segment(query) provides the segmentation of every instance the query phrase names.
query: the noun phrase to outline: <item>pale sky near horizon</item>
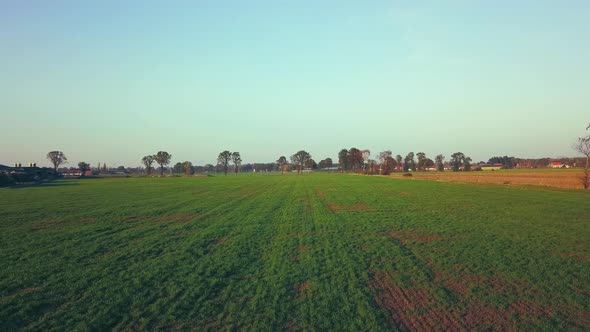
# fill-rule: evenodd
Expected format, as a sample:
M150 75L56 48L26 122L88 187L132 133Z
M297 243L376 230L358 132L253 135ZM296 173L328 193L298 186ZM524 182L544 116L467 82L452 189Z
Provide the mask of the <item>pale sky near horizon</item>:
M574 156L571 144L584 133L590 119L590 1L132 1L0 1L0 164L36 162L48 166L45 155L50 150L63 150L72 166L80 160L95 164L138 166L142 156L164 149L173 155L172 163L187 160L197 164L214 163L220 150L240 151L245 162L270 162L305 148L316 161L329 157L336 159L341 148L371 149L373 156L386 149L396 154L424 151L429 157L461 151L478 161L497 155L540 157Z

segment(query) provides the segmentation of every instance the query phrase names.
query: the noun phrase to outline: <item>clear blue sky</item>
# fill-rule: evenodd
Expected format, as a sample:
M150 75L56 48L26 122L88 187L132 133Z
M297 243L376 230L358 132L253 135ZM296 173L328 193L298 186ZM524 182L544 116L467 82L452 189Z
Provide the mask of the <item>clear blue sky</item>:
M46 164L45 153L56 149L64 151L73 166L79 161L135 166L144 155L164 149L173 155L173 162L213 163L221 150L240 151L245 162L265 162L306 148L317 161L326 157L335 159L340 148L369 148L375 155L386 148L403 155L410 151L447 155L460 150L478 161L497 154L530 157L575 155L570 146L590 122L590 1L138 1L0 1L0 163L31 162Z

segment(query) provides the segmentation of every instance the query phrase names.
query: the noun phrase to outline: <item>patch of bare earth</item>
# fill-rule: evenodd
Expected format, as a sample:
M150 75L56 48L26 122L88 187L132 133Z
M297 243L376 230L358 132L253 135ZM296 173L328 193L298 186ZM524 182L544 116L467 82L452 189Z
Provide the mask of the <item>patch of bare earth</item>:
M295 292L298 297L306 297L310 295L311 285L309 282L302 282L304 283L295 284L293 287Z
M385 310L391 324L405 330L421 331L442 330L460 330L461 326L453 311L445 310L441 310L441 306L433 296L428 288L403 288L398 285L388 273L374 273L373 279L370 282L370 286L377 291L376 302L379 306Z
M283 326L283 330L286 331L297 331L298 329L298 325L297 321L293 320L290 320Z
M581 262L590 262L590 257L580 253L570 252L571 253L566 253L562 255L569 258L572 258Z
M511 304L506 308L502 308L476 300L469 300L465 298L473 284L486 283L492 279L474 275L466 275L453 278L448 275L436 273L434 282L426 287L422 286L402 287L397 284L392 275L381 272L374 274L369 286L376 291L375 301L385 312L392 325L396 326L403 330L422 331L448 330L452 331L477 329L512 330L517 330L519 322L534 322L553 315L549 309L540 307L528 301L518 301ZM435 291L440 284L458 295L464 304L454 306L441 302L435 295ZM506 291L502 287L500 291Z
M340 205L332 203L329 203L328 206L329 210L333 212L344 212L365 211L372 211L372 209L365 203L360 202L362 203L356 203L352 205Z
M442 235L423 233L414 231L404 230L397 231L392 231L387 234L388 237L393 238L399 241L403 244L410 243L408 242L428 243L436 241L443 239Z
M413 176L408 179L420 179L448 182L460 182L511 185L530 185L543 186L572 189L582 189L582 183L580 179L580 172L569 170L560 170L528 171L521 170L515 171L506 171L461 172L412 172ZM391 177L402 179L407 179L409 178L403 177L401 173L393 173Z
M326 196L325 192L324 192L318 188L316 188L316 195L320 197L325 198Z
M293 261L299 261L301 253L305 251L306 250L305 246L301 245L299 245L296 249L296 254L292 257Z
M488 304L476 303L468 306L462 318L462 324L469 330L475 329L479 330L482 329L509 330L513 331L518 330L518 322L515 317L520 321L536 321L551 316L552 312L546 308L542 308L532 303L525 301L519 301L512 304L506 309L500 309Z
M213 240L213 244L218 245L224 244L227 240L227 237L219 237L221 238L217 238Z
M579 308L572 306L568 306L563 308L564 313L575 326L585 329L588 329L588 326L590 326L590 311Z

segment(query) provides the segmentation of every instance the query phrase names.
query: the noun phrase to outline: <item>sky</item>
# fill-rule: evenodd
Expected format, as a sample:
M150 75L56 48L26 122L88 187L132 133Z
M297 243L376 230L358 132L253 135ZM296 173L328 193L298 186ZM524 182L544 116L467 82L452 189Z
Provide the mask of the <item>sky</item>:
M244 162L271 162L305 148L316 161L329 157L335 160L341 148L369 149L375 158L384 149L397 154L424 151L429 157L461 151L477 162L499 154L533 158L576 155L571 147L576 138L585 134L590 117L590 1L472 1L303 1L110 1L0 1L0 164L29 163L47 165L46 152L63 150L72 166L78 163L139 166L141 157L162 150L170 152L173 163L187 160L197 164L214 163L220 150L240 151Z

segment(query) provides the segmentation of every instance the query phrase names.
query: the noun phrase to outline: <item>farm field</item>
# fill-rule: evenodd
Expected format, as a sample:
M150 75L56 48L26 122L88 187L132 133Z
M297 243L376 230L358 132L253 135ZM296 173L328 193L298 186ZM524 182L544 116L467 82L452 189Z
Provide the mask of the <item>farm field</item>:
M398 180L389 178L332 174L245 175L190 178L143 178L64 180L36 187L0 188L0 330L203 330L476 330L586 330L590 329L590 200L589 192L538 187L515 188L497 185Z
M569 189L582 189L581 178L583 175L583 169L513 169L509 170L469 172L452 172L448 171L444 172L413 172L412 179L421 179L448 182L483 183L509 185L512 186L525 186L530 185L551 187ZM390 177L409 179L404 177L402 173L393 173Z

